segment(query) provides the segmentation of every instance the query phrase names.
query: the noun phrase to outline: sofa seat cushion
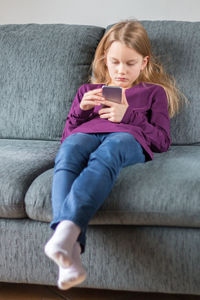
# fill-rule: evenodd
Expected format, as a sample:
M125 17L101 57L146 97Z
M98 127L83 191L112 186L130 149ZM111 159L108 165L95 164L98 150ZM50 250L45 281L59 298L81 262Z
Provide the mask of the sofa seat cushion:
M32 182L35 178L48 169L52 168L54 164L54 159L60 143L56 141L28 140L0 139L0 217L5 218L20 218L27 217L25 209L24 200L26 192Z
M155 154L155 159L144 164L138 164L126 167L121 170L118 178L110 194L89 224L101 224L138 225L200 227L200 204L199 200L200 190L200 146L172 146L168 152L160 154ZM53 173L53 167L40 175L31 184L25 196L25 202L27 215L32 219L46 222L50 222L52 218L51 199L51 188Z

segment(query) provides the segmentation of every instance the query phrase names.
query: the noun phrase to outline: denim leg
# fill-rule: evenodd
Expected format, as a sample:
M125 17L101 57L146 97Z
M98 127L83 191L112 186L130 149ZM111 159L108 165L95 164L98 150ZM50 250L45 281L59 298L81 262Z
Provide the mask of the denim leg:
M146 158L142 147L136 140L133 136L132 134L125 132L114 132L116 133L111 133L107 139L106 140L107 142L111 142L114 146L115 144L117 149L118 150L116 154L116 160L119 159L119 164L121 164L121 168L127 167L127 166L136 164L137 163L144 163ZM111 155L115 155L114 150L112 154L111 152Z
M73 182L80 173L86 167L90 153L95 150L98 146L100 142L98 138L94 135L81 133L73 134L66 139L64 141L61 145L55 159L54 174L52 184L52 201L53 219L50 225L51 229L55 229L60 219L60 214L62 205L71 188Z
M101 134L96 135L101 139L101 143L98 148L90 154L87 166L82 171L72 184L71 189L62 205L60 216L60 220L68 219L73 221L81 227L82 231L78 239L82 246L82 252L84 252L86 237L85 236L88 224L91 219L101 206L111 191L113 186L122 167L123 167L140 162L145 162L145 157L142 148L130 133L119 132L121 133Z

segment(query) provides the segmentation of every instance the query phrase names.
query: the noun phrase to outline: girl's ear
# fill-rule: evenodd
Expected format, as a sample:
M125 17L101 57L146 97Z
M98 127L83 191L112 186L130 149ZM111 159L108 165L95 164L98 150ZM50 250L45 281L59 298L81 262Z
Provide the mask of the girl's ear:
M142 66L141 67L141 71L143 71L147 64L149 60L149 56L147 56L143 58Z

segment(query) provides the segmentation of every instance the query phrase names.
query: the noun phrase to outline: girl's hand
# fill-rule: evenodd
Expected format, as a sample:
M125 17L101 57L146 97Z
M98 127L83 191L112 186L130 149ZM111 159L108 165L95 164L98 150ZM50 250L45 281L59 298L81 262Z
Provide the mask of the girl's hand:
M100 118L105 118L112 122L121 122L126 111L129 105L128 104L125 94L125 89L123 89L122 94L122 103L119 104L114 102L108 101L107 100L101 101L101 103L110 107L104 108L103 107L100 111L99 109Z
M102 95L102 88L93 90L90 91L85 93L80 103L80 108L83 110L89 110L93 108L94 106L99 105L103 102L100 102L105 100L105 99Z

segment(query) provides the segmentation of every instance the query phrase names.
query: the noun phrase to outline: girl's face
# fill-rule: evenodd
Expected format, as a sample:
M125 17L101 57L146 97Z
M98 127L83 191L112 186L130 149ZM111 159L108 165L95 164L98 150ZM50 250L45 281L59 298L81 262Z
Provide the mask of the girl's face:
M128 88L132 87L134 83L139 76L141 71L144 69L147 64L149 56L144 57L138 53L133 49L128 47L124 44L118 41L114 41L111 45L106 54L105 61L109 74L111 81L110 85L119 86L123 88Z

